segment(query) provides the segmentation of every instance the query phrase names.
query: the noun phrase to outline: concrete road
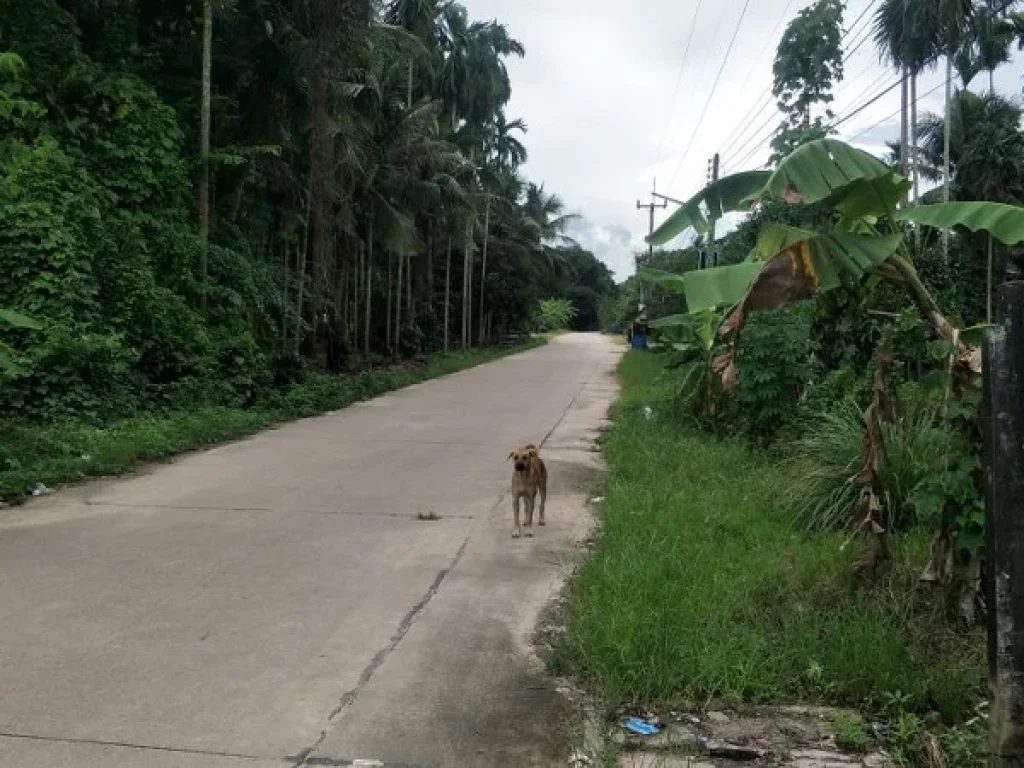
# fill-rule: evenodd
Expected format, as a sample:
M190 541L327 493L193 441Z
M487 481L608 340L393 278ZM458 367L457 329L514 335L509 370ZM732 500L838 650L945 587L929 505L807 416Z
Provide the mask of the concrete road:
M599 335L569 335L542 348L166 464L125 479L91 483L0 514L0 766L150 766L162 768L345 765L361 759L406 766L564 766L572 728L571 710L530 649L538 614L562 585L593 525L585 501L598 479L594 437L614 394L612 374L619 350ZM519 443L540 441L552 476L547 525L532 539L512 539L507 453Z

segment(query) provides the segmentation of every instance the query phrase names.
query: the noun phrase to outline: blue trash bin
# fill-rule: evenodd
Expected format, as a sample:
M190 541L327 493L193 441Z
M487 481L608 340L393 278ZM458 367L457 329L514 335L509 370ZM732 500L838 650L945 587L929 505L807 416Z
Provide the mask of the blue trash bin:
M632 349L637 350L647 350L647 336L643 333L634 332L632 337L631 344Z

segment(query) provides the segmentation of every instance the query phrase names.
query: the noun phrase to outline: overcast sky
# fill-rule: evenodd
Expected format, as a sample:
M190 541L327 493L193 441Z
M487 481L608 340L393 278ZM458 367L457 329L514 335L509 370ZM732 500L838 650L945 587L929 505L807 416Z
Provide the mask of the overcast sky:
M646 212L635 209L638 197L649 203L652 180L657 177L659 191L684 200L703 187L709 156L720 150L727 171L753 168L766 161L769 128L778 122L773 105L758 114L756 108L767 100L775 48L786 23L814 0L751 0L740 24L746 0L702 0L693 26L699 0L647 0L644 4L615 0L462 0L475 20L499 19L526 46L526 58L509 62L513 92L507 115L525 119L529 125L527 177L563 197L569 209L585 217L572 234L605 261L621 280L633 271L633 252L642 248L648 225ZM842 118L896 81L896 76L879 64L877 51L868 37L847 61L845 81L836 88L834 110ZM868 150L882 151L886 140L898 140L900 95L898 87L841 125L840 136ZM942 112L942 73L938 71L925 74L919 82L919 110ZM1016 61L997 72L997 89L1008 96L1021 93L1022 57ZM872 12L878 0L849 0L844 22L848 30L870 4ZM848 54L865 37L869 12L843 44ZM722 74L714 93L711 88L724 60ZM725 54L735 33L735 43L726 61ZM971 84L980 89L987 74ZM692 28L692 43L684 59Z

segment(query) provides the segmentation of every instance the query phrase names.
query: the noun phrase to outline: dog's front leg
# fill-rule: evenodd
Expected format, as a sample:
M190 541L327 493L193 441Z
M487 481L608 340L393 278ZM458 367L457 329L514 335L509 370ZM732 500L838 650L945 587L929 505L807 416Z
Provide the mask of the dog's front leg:
M525 521L526 529L525 533L526 537L533 537L533 518L535 502L535 493L527 496L525 500L525 504L526 508L525 513Z
M514 514L514 523L513 538L517 538L521 536L520 519L520 496L516 493L513 498Z

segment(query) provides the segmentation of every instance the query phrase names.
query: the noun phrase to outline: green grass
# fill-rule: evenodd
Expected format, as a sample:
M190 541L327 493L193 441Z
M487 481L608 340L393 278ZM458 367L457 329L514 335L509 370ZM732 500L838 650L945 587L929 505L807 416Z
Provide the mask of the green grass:
M945 623L942 605L919 589L916 581L928 555L926 535L903 536L895 544L894 565L885 582L865 591L853 585L851 562L863 544L837 535L805 536L781 510L782 466L739 445L696 434L670 417L670 386L657 355L629 353L619 369L623 390L605 447L609 467L598 552L582 569L576 586L567 639L554 663L586 678L603 692L609 706L635 703L698 706L715 697L734 702L817 702L856 706L877 713L896 700L905 712L939 711L950 723L964 718L982 694L984 645L978 634L958 632ZM644 405L653 409L653 419L643 416Z
M93 476L118 474L142 462L166 458L182 452L243 437L282 422L317 415L420 382L469 368L546 343L546 339L536 339L515 347L489 348L436 356L421 366L366 372L348 376L312 375L291 389L274 393L258 406L249 409L214 407L204 407L189 411L162 413L118 422L102 428L87 424L69 423L50 425L0 425L0 498L15 499L23 498L27 488L38 483L51 487Z

